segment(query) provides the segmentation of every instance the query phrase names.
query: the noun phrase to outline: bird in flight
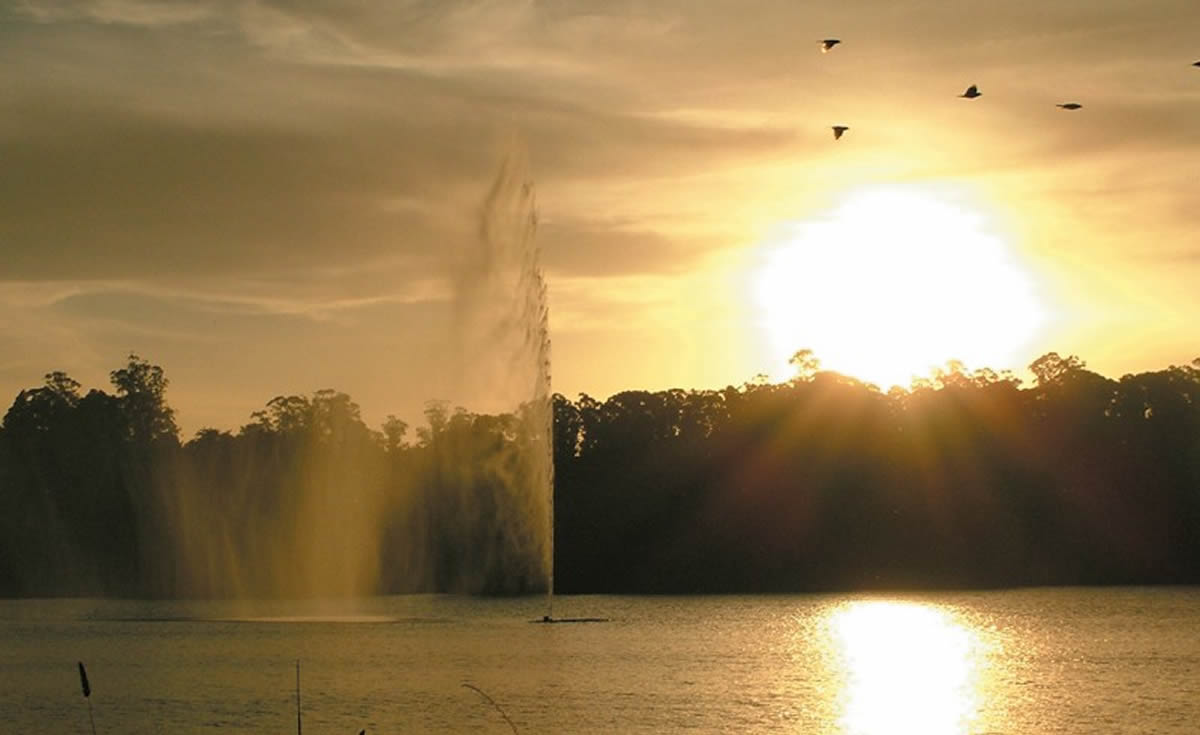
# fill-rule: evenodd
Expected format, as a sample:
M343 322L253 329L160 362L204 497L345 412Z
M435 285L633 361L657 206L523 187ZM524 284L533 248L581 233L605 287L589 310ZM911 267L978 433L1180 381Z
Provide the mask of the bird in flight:
M849 128L848 126L836 125L831 127L834 135L835 140L840 139L842 136Z
M819 42L822 53L826 53L833 49L837 45L841 43L840 39L824 39Z
M1066 110L1077 110L1082 108L1081 104L1074 102L1069 102L1065 103L1059 103L1055 106Z
M982 93L979 91L976 85L973 84L968 87L964 93L957 96L961 97L971 99L981 96Z

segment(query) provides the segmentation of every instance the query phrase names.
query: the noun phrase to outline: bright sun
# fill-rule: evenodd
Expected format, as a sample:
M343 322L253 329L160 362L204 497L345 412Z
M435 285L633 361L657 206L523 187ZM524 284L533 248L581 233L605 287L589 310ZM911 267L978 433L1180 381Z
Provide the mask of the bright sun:
M994 225L961 191L936 186L898 185L856 191L821 218L791 224L767 245L766 256L753 285L761 323L770 349L770 377L779 380L795 374L787 361L799 348L811 349L824 367L874 383L885 390L894 385L908 386L912 377L929 375L931 368L956 358L971 367L1009 368L1044 323L1046 312L1037 295L1034 278L1018 261Z

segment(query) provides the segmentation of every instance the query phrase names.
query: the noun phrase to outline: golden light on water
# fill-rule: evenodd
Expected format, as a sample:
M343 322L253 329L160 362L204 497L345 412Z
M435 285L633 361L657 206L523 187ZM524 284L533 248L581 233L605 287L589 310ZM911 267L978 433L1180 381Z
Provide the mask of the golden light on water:
M884 601L853 602L832 611L828 622L843 679L840 726L846 735L963 735L975 732L986 666L985 645L977 633L939 608L915 603Z
M908 184L857 190L822 217L789 225L765 246L764 258L752 285L760 327L768 345L771 377L782 380L793 375L787 361L797 349L812 349L824 367L878 384L884 390L893 385L907 386L913 376L927 376L932 368L955 358L972 367L1012 368L1046 323L1049 311L1040 296L1034 272L1018 258L1003 229L978 200L954 187Z

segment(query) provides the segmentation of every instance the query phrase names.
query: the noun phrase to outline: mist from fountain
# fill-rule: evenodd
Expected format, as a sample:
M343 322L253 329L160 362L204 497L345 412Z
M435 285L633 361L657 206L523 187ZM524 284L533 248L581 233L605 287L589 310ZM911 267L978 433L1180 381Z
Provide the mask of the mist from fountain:
M525 155L514 145L504 158L478 212L474 235L448 243L455 351L455 394L470 411L437 401L427 415L432 424L409 465L413 475L397 481L396 459L382 453L358 418L358 408L346 397L327 390L290 406L289 399L275 398L259 416L262 436L230 442L231 452L205 451L205 466L175 466L157 483L172 490L159 494L165 536L175 548L173 568L157 570L156 587L177 596L243 598L350 598L396 591L444 591L470 593L523 593L545 589L549 611L553 610L553 419L547 294L536 237L536 198ZM297 420L305 424L303 431L287 431Z

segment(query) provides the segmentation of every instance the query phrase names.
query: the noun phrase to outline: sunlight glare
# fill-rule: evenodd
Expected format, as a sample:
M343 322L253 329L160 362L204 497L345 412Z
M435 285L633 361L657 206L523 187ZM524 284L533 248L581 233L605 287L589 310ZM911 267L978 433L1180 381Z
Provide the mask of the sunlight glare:
M954 358L974 367L1008 368L1034 340L1047 319L1031 271L1017 261L999 230L963 192L945 187L908 185L864 189L852 194L822 218L787 225L769 243L752 287L762 328L768 344L771 377L780 380L794 375L787 361L798 349L811 348L824 367L879 385L884 390L893 385L907 386L912 377L929 375L930 369Z
M938 608L915 603L884 601L853 602L834 611L828 621L845 679L842 695L842 726L847 735L962 735L970 732L979 708L978 686L985 658L980 641L972 631Z

